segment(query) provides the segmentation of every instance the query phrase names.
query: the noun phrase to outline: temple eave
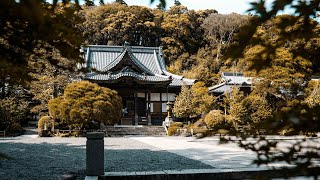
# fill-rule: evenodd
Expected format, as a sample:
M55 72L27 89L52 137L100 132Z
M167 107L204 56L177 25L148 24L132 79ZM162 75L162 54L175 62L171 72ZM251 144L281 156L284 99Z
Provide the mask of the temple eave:
M130 84L129 80L132 82L137 82L135 83L146 85L150 85L154 84L155 85L159 84L168 85L171 83L171 80L159 81L154 81L138 79L133 77L120 77L122 78L112 79L94 79L88 78L87 80L93 81L97 83L108 84L113 84L125 82L126 84Z

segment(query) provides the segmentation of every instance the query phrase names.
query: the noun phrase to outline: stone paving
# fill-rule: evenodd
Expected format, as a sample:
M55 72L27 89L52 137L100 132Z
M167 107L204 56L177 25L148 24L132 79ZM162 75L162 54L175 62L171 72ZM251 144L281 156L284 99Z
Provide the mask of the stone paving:
M254 153L241 149L233 144L225 144L219 145L218 137L200 139L179 137L143 137L131 136L133 137L104 138L105 150L105 171L115 173L119 172L132 173L143 173L149 171L173 171L177 170L182 172L202 170L203 171L211 171L222 172L248 170L261 170L268 167L258 167L252 164L252 160L256 157ZM72 174L78 177L78 179L84 179L85 161L85 150L86 138L61 138L57 137L47 138L39 138L34 134L29 134L18 137L14 137L0 138L0 152L4 153L11 157L9 160L0 160L0 179L57 179L63 175L68 174Z

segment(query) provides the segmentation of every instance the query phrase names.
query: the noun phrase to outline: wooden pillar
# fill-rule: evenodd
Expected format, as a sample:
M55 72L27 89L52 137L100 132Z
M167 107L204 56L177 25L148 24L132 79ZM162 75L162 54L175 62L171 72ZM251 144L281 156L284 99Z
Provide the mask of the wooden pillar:
M166 89L166 94L167 102L169 102L168 91L168 85Z
M148 113L147 111L148 117L147 116L148 119L148 125L152 125L151 118L151 94L149 89L148 94L148 104L147 102L148 108L147 109Z
M162 115L163 117L162 112L162 92L161 94L162 90L160 93L160 118L162 121Z
M137 92L134 92L134 100L135 108L134 106L135 112L134 111L135 119L134 117L135 120L135 125L138 125L138 101Z

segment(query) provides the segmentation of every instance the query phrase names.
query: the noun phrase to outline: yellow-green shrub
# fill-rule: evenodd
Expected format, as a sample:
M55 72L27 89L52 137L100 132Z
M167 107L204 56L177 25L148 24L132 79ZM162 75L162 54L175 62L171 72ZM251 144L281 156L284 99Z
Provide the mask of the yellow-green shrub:
M168 136L177 135L177 130L182 128L183 127L183 123L179 122L175 122L171 124L170 125L168 129Z
M67 125L69 129L78 129L87 128L89 123L92 121L101 122L105 124L112 124L118 123L121 118L122 101L121 98L116 91L109 89L110 88L101 87L97 84L86 81L80 81L68 85L64 91L63 95L57 98L50 100L48 106L50 116L62 123Z
M207 125L208 128L213 128L218 129L222 127L226 122L225 118L221 110L213 110L211 111L206 115L204 120Z
M42 130L43 130L45 126L46 124L47 129L53 128L52 127L54 122L52 118L49 116L44 116L40 118L38 122L38 128Z

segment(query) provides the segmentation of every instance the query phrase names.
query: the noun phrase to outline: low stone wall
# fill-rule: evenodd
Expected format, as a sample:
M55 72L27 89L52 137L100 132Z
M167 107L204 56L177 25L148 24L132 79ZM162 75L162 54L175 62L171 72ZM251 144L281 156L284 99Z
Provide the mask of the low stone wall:
M278 178L301 177L303 178L312 177L316 180L320 174L320 167L316 168L311 168L305 171L300 171L287 169L279 170L265 170L255 171L257 170L249 171L239 171L219 172L213 169L197 170L194 169L192 170L175 171L173 170L153 172L128 172L110 173L106 172L105 176L101 176L97 179L102 180L119 180L121 179L130 180L187 180L201 179L202 180L231 180L254 179L261 179Z

